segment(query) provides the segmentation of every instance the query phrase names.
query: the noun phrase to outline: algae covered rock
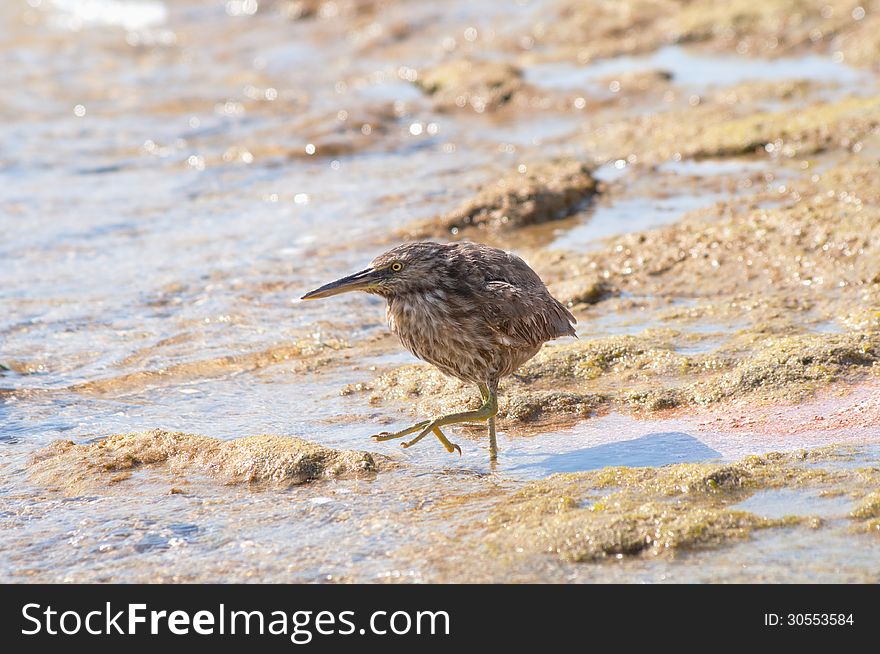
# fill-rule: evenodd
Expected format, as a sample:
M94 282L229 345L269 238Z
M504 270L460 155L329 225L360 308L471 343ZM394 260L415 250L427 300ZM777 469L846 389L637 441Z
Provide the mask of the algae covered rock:
M532 36L543 49L559 56L574 56L582 62L628 54L649 52L662 46L677 43L698 43L708 48L771 57L809 49L825 54L831 41L843 50L847 61L860 65L873 65L878 51L877 22L870 6L848 0L732 0L725 2L678 2L674 0L620 0L598 3L579 0L558 0L542 11L542 20L533 27Z
M551 417L561 415L583 418L592 415L601 406L607 402L607 398L599 394L556 391L531 391L515 393L507 399L500 414L503 419L521 422L533 422L544 417Z
M880 490L874 490L861 500L851 513L852 517L859 520L880 519Z
M500 62L463 59L443 63L420 74L417 85L432 98L436 107L441 110L452 110L468 108L479 113L494 111L508 103L522 86L522 72L515 66Z
M590 472L559 474L531 483L500 502L490 514L482 540L491 550L529 554L552 553L567 561L578 562L593 561L609 557L653 556L715 546L749 537L754 530L798 525L807 519L803 516L765 517L735 508L737 504L758 490L806 485L847 484L847 474L803 465L804 453L786 454L773 453L765 456L753 456L734 464L679 464L655 468L611 467ZM812 457L820 460L824 452L818 451Z
M874 489L863 497L849 515L855 522L855 527L856 531L872 533L880 535L880 490Z
M562 219L584 208L598 189L598 185L592 174L592 167L582 162L566 159L527 164L522 164L509 174L488 185L474 197L455 210L441 217L416 224L408 230L412 236L420 237L456 233L472 228L499 230L515 229Z
M830 384L859 382L880 368L880 332L853 332L838 334L761 334L748 331L728 337L729 343L715 350L690 355L677 351L678 332L671 330L647 330L643 333L562 342L543 349L501 385L499 416L507 427L527 424L564 422L612 409L654 411L707 405L748 398L752 402L782 402L803 401ZM386 372L371 381L345 387L344 393L371 392L370 401L373 405L397 404L417 415L439 415L477 406L478 399L472 388L446 377L426 365L408 365Z
M758 344L753 355L727 370L688 387L687 393L691 401L699 404L758 394L765 399L804 399L818 388L836 381L856 378L880 363L880 333L852 333L837 335L809 335L768 337Z
M810 155L837 149L845 150L853 144L871 135L879 124L880 97L848 97L832 101L816 102L795 112L787 109L782 111L756 110L752 105L747 113L730 106L723 94L713 101L700 102L697 106L631 117L607 123L602 130L588 135L584 146L607 157L634 156L644 163L658 163L674 158L702 158L729 157L756 154L787 158ZM734 97L739 98L734 89Z
M75 492L81 489L116 483L125 479L132 471L167 467L177 473L189 471L206 474L224 483L235 484L268 484L295 485L326 478L370 476L380 469L385 458L367 452L330 449L300 438L265 435L226 440L156 429L148 432L112 435L99 441L79 445L69 441L58 440L35 454L31 466L32 479L38 483Z
M335 338L320 340L312 338L303 338L294 342L278 344L266 349L223 356L189 360L160 367L143 369L70 385L69 390L80 393L111 394L135 390L164 383L179 383L185 380L201 379L245 372L255 372L271 366L285 364L298 371L308 371L328 365L337 359L337 354L348 347L347 343ZM130 364L147 360L153 351L148 350L143 358L138 354L128 357Z
M734 156L762 150L790 156L818 153L830 147L852 143L870 133L879 125L880 98L850 98L834 102L816 104L795 113L788 111L768 113L758 113L725 121L707 127L691 147L691 156Z

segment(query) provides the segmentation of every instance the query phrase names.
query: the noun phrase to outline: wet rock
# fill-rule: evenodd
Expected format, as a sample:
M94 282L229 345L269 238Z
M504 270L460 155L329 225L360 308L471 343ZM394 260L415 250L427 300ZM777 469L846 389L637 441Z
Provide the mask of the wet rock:
M669 41L670 35L664 25L669 23L669 16L674 16L679 9L677 3L667 0L626 0L610 3L586 3L575 0L560 0L548 9L542 9L543 20L533 27L530 35L541 48L555 52L559 56L569 57L573 55L582 63L623 54L637 54L651 51Z
M573 279L555 282L550 289L554 296L562 302L570 307L577 305L594 305L618 293L613 286L599 276L584 276Z
M859 520L880 519L880 490L874 490L861 500L851 513L851 517Z
M654 411L697 406L747 398L761 402L803 401L820 389L837 382L856 382L880 367L880 333L825 334L741 336L730 345L708 353L688 355L676 351L677 331L654 330L638 334L561 343L545 348L513 376L502 381L498 415L507 427L589 417L594 412L611 408ZM397 404L420 416L437 415L479 406L478 394L470 387L445 377L427 365L414 365L393 370L368 383L346 388L346 392L370 392L372 405ZM743 357L743 347L750 354Z
M479 408L480 398L476 388L453 379L445 377L438 371L426 365L411 365L390 371L369 382L348 386L343 389L343 394L370 392L370 404L377 405L394 404L411 412L415 418L439 415ZM499 399L499 410L498 417L508 425L515 424L542 425L589 416L608 399L596 393L530 389L514 378L508 381Z
M321 6L324 0L272 0L270 7L278 9L285 17L291 20L305 20L313 18L317 16Z
M866 29L853 18L853 4L845 0L824 1L820 4L809 0L773 0L756 4L747 0L735 0L724 3L685 3L675 19L675 28L682 42L707 42L719 48L736 48L752 53L771 55L788 52L801 48L816 48L825 51L828 42L836 37Z
M752 81L740 83L732 86L727 86L712 93L710 99L718 104L731 106L738 105L761 104L770 99L787 102L806 101L814 94L824 89L825 85L809 80L775 80L771 81Z
M521 166L517 170L489 185L455 211L441 217L419 223L408 228L407 233L414 237L455 234L473 228L496 230L515 229L562 219L584 208L599 188L590 168L587 164L571 160L559 160Z
M557 382L563 379L576 380L594 380L606 374L633 371L651 371L656 373L673 374L689 366L688 359L674 352L669 340L669 335L661 332L650 332L639 336L626 335L570 342L546 349L520 369L520 378L531 382L552 378Z
M521 376L536 383L583 387L574 380L592 382L586 387L618 388L626 384L637 389L616 396L616 400L623 404L654 410L689 404L707 404L733 398L758 397L764 400L805 399L819 388L837 381L850 381L861 378L880 362L880 334L837 334L825 335L771 336L755 343L749 357L738 357L734 350L695 355L685 355L675 352L666 341L648 335L615 337L571 344L549 350L523 366Z
M650 411L658 411L666 409L672 409L681 406L687 402L687 396L678 389L670 388L656 388L641 392L630 393L627 397L627 401L633 405L638 407L642 407Z
M645 163L666 161L673 158L696 158L727 157L752 154L792 157L818 153L831 149L843 149L872 133L880 123L880 97L848 98L832 102L823 102L804 107L795 112L788 110L771 112L734 110L728 103L729 99L722 95L717 100L686 109L650 114L608 123L601 131L590 136L585 143L591 150L609 158L632 156Z
M398 119L393 104L389 102L381 102L377 104L365 104L345 111L343 121L338 111L316 110L308 113L301 109L296 114L300 117L297 121L274 126L264 131L255 131L248 142L247 148L255 162L275 166L282 166L291 161L332 158L370 151L383 151L397 146L396 140L387 138L391 134Z
M854 529L858 532L872 533L876 535L880 535L880 490L876 490L876 487L865 493L856 506L850 513L850 517L854 522ZM876 468L866 471L869 474L875 472ZM869 486L870 482L866 478L866 482L865 486Z
M769 338L757 347L750 357L734 366L731 370L690 385L683 393L693 402L699 404L758 394L767 399L806 399L819 387L838 381L860 376L880 362L880 334L847 334L843 335L815 335Z
M265 350L179 363L156 369L139 371L73 385L68 389L74 392L106 394L132 391L151 385L166 383L177 383L192 379L203 379L217 376L258 370L271 366L286 363L296 370L307 371L328 365L335 357L336 353L349 347L345 342L332 338L321 341L305 338L293 343L277 345ZM142 352L130 357L135 364L147 354Z
M369 402L374 405L380 405L388 402L404 406L414 413L421 415L440 415L460 410L475 409L479 407L480 399L476 387L468 386L457 380L443 376L437 369L427 365L407 365L387 372L370 381L345 386L340 393L344 395L356 393L370 393Z
M516 531L511 535L528 547L552 552L565 560L575 562L591 561L615 555L622 557L643 554L657 555L664 552L717 546L731 540L740 540L748 537L753 530L790 524L783 520L770 520L747 513L708 508L689 510L680 505L668 506L664 504L644 503L638 510L624 515L600 512L593 514L579 512L567 514L540 525L526 526L523 533Z
M770 542L802 543L806 531L828 530L830 537L847 536L838 526L839 520L825 520L810 513L809 506L824 512L823 500L796 507L797 514L769 518L762 514L763 496L775 497L777 491L803 498L864 495L864 486L874 486L878 480L877 469L855 469L851 463L865 455L874 463L877 455L849 446L832 446L815 450L752 456L733 463L676 464L655 468L608 467L589 472L557 474L503 494L488 512L432 549L421 548L412 556L429 557L442 579L455 579L462 560L449 553L465 549L467 559L481 579L517 579L522 570L562 569L568 579L592 580L610 568L586 566L611 559L619 561L612 569L631 579L632 567L644 571L648 559L675 559L692 551L721 548L743 540L762 538L764 530L779 530ZM752 498L753 510L745 511L741 503ZM734 566L744 560L738 547ZM449 501L450 511L460 505Z
M608 394L612 402L651 410L745 398L802 400L821 387L840 381L857 381L877 370L880 294L876 265L876 243L880 242L880 166L853 155L821 171L792 181L772 182L776 196L786 196L782 205L763 207L719 203L665 228L614 237L604 248L591 253L537 253L529 259L540 268L556 296L573 304L582 322L620 312L633 314L639 323L678 325L678 334L634 336L635 340L583 341L544 351L521 371L540 387L539 377L553 380L557 388L583 393L584 387L565 380L590 379L592 391ZM716 325L709 352L693 352L691 336L706 332L706 325ZM599 291L604 286L615 290L604 298ZM601 305L587 306L596 296L602 297ZM678 306L663 309L664 297ZM622 398L620 388L629 387L629 395ZM627 298L649 298L636 302Z
M177 474L192 472L205 474L223 483L244 484L296 485L323 478L370 476L377 472L385 461L381 456L359 451L333 450L299 438L266 435L227 440L156 429L149 432L113 435L96 442L78 445L70 441L56 441L34 455L30 470L32 479L37 483L73 492L123 482L129 473L143 469L160 469L164 467Z
M330 2L326 0L270 0L267 4L265 0L260 3L261 12L265 3L266 8L277 11L290 20L298 21L318 18L331 19L339 21L372 16L388 3L384 1L368 0L334 0Z
M609 557L654 556L685 550L718 546L731 541L748 538L754 530L806 523L806 518L798 516L770 519L736 509L736 504L759 489L850 483L851 472L836 472L805 465L801 454L753 456L732 465L704 464L680 464L656 468L606 468L592 472L559 474L534 482L500 502L489 516L486 530L480 538L492 551L506 553L518 552L525 556L550 553L571 562L593 561ZM812 461L823 461L821 451L811 456Z
M851 30L841 35L838 42L846 62L859 66L875 66L880 56L880 18L875 10L861 20L858 29Z
M626 336L545 348L535 359L523 366L518 374L502 381L498 416L508 424L526 424L567 417L587 417L600 406L610 403L621 392L605 393L610 384L597 388L592 381L613 370L617 374L625 374L630 371L667 366L677 370L683 365L656 337L646 340ZM416 415L440 415L479 406L479 398L475 388L444 376L438 370L426 365L409 365L387 372L370 382L346 387L344 393L371 392L371 404L392 403L405 406Z
M734 156L762 150L768 152L791 156L815 153L857 141L861 137L872 132L879 124L880 98L855 98L832 103L817 104L796 112L759 113L715 124L706 128L699 137L699 142L688 148L690 156Z
M615 93L625 94L632 93L660 92L669 89L673 76L671 72L663 70L636 70L603 77L596 80L606 88L613 89Z
M44 367L43 363L35 363L16 360L7 360L0 363L0 375L7 373L13 373L19 375L27 375L36 374L43 371Z
M501 418L524 422L534 422L542 418L557 419L559 415L564 415L583 418L591 415L608 400L602 395L555 391L535 391L514 394L505 403L503 410L499 414Z
M533 27L530 36L543 50L559 57L575 57L582 62L627 54L645 53L671 43L697 43L713 49L771 57L809 49L826 55L829 41L842 46L847 60L860 65L871 65L877 52L876 25L871 12L856 8L849 0L770 0L760 3L743 0L724 2L675 2L671 0L623 0L611 3L586 3L575 0L560 0L549 8L542 8L542 20Z
M495 111L509 102L522 87L522 72L515 66L497 61L453 60L421 72L416 83L423 91L431 97L437 110L450 111L468 108L479 113Z
M842 318L842 322L852 329L858 331L880 331L880 312L872 307L854 307ZM880 280L871 282L875 284L880 284Z

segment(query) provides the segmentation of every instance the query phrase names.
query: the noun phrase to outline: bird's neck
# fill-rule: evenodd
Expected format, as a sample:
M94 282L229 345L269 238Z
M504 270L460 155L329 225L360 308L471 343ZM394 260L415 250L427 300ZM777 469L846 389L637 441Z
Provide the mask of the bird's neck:
M449 309L447 295L439 290L426 291L428 292L398 294L387 298L387 308L386 313L391 330L400 335L404 332L430 330L432 325L436 325L441 314L447 313Z

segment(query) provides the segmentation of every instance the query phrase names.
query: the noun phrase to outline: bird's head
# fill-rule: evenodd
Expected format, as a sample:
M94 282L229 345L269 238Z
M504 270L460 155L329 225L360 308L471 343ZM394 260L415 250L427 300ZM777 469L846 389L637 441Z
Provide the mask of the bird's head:
M320 287L304 295L301 299L306 300L323 298L351 291L362 291L380 295L386 298L413 293L423 292L438 287L444 278L448 263L445 253L449 246L430 242L415 242L401 245L390 250L375 258L368 268Z

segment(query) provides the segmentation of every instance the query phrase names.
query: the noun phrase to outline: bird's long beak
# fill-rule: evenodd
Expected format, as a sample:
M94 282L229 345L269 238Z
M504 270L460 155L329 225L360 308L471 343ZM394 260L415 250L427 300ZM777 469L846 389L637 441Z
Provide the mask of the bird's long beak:
M365 290L369 288L377 281L376 276L376 272L372 267L351 275L327 284L305 294L301 299L304 300L324 298L343 293L359 290Z

